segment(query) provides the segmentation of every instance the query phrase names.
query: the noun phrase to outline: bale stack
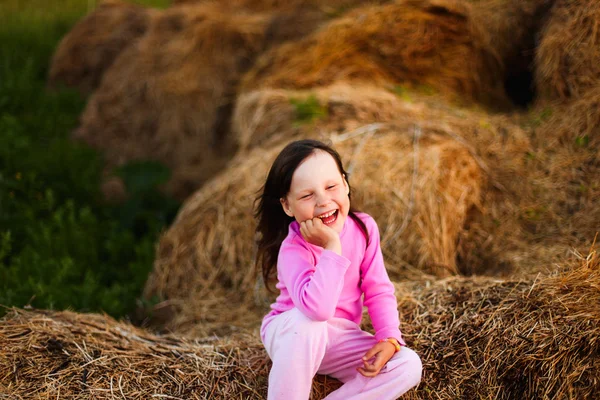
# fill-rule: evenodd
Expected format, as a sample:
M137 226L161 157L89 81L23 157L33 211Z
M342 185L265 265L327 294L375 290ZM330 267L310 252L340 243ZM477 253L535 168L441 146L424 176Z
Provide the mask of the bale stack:
M235 85L239 76L251 63L254 57L264 45L270 18L264 15L238 13L233 15L218 5L208 4L203 6L176 7L165 10L154 20L145 36L121 55L106 74L102 84L90 99L81 118L81 125L73 136L103 151L109 167L117 166L131 160L152 159L166 164L173 172L166 191L182 199L224 166L235 150L227 146L226 141L231 104L235 96Z
M307 38L275 48L263 56L244 78L242 91L247 92L260 88L303 89L326 86L339 81L365 82L377 86L388 84L405 84L432 88L452 97L481 101L498 106L507 104L502 85L502 64L488 43L485 32L472 23L472 10L468 3L441 0L423 1L406 0L384 5L360 7L337 19Z
M237 95L237 84L241 74L251 67L256 56L269 47L307 35L335 15L333 11L311 3L295 5L245 2L231 4L218 2L200 2L200 4L179 5L160 12L151 22L146 34L124 52L106 73L106 77L91 98L81 117L81 125L72 136L104 152L108 170L132 160L149 159L162 162L172 170L173 174L165 190L182 200L216 173L231 159L236 150L228 137L232 105ZM352 1L341 1L332 5L342 10L352 5Z
M152 19L157 16L158 11L127 3L117 0L105 0L92 12L76 24L73 28L61 41L52 59L48 80L51 87L61 84L76 88L84 94L89 94L98 87L104 74L124 50L130 46L145 33Z
M596 253L592 252L553 274L529 280L495 280L491 278L448 278L435 282L413 282L396 285L403 332L409 345L419 353L424 363L424 377L419 389L404 395L409 400L472 398L523 399L554 398L592 398L600 389L600 284L600 267ZM255 332L221 339L207 338L193 341L182 338L156 336L105 316L59 312L12 310L0 323L0 389L12 398L89 396L94 397L151 398L157 397L229 399L233 398L264 399L270 363ZM316 377L312 395L320 399L340 385L332 378Z

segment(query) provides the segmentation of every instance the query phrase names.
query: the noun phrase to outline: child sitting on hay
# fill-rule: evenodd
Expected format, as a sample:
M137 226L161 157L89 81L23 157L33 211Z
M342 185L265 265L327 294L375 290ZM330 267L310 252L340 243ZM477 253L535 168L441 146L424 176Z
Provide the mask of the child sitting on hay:
M274 161L258 200L257 215L260 234L257 263L261 268L266 284L276 266L279 296L261 325L261 338L273 365L269 376L268 399L309 399L313 377L316 373L329 375L342 381L344 385L327 396L327 400L342 399L395 399L419 383L422 369L420 358L414 351L406 347L401 335L394 288L386 272L381 251L377 225L369 215L357 212L350 207L350 188L347 175L337 151L322 143L312 140L301 140L288 144ZM359 327L362 315L363 295L376 333L372 335Z

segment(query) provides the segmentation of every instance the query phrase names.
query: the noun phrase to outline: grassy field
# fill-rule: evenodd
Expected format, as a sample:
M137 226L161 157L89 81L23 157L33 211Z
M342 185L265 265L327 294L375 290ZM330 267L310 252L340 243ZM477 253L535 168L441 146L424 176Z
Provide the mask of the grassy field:
M125 168L121 173L151 183L139 192L131 193L128 202L117 206L102 204L99 187L103 164L101 155L89 148L72 142L69 138L71 130L75 127L86 100L72 89L46 90L46 80L51 57L60 40L82 16L94 9L97 1L85 0L44 1L40 0L3 0L0 4L0 305L21 307L29 303L34 307L90 311L103 310L115 316L128 315L133 311L153 262L155 241L160 233L173 217L178 207L177 203L159 194L155 187L165 178L164 168L155 166ZM146 0L137 2L148 6L167 7L167 0Z

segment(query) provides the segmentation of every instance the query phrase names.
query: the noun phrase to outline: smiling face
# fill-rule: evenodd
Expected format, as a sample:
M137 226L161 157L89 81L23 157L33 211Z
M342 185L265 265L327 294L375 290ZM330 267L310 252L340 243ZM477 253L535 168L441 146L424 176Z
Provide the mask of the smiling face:
M303 161L296 169L293 174L290 189L286 197L280 200L284 211L287 215L296 219L299 223L317 217L321 219L324 224L332 228L337 232L341 232L348 214L350 205L349 196L349 186L345 179L340 172L334 159L330 154L320 150L316 150Z

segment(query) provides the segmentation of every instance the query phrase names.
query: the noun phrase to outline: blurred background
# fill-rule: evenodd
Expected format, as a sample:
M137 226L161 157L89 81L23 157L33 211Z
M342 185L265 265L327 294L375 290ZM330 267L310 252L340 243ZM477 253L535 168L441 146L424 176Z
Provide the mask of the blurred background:
M101 190L104 162L100 152L70 139L71 132L76 126L87 99L80 91L60 85L53 90L48 90L48 74L52 57L60 41L81 18L95 9L98 2L87 0L42 1L4 0L0 3L0 279L0 305L22 307L28 304L38 308L104 311L116 317L122 317L133 311L154 260L154 247L159 234L173 218L180 202L158 192L157 187L168 179L170 170L159 163L128 163L115 172L127 182L128 200L117 204L110 204L104 200ZM152 0L137 2L145 6L165 8L169 1Z

